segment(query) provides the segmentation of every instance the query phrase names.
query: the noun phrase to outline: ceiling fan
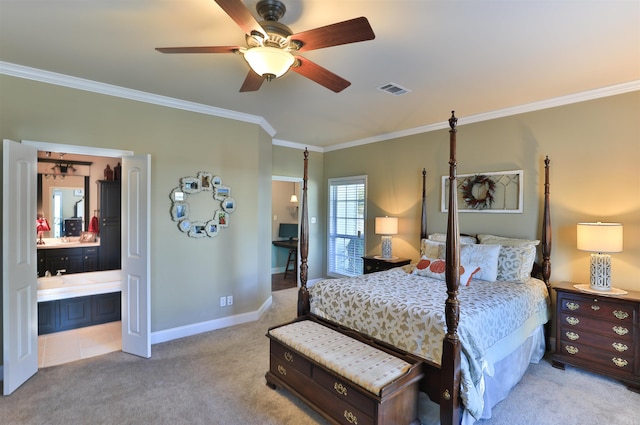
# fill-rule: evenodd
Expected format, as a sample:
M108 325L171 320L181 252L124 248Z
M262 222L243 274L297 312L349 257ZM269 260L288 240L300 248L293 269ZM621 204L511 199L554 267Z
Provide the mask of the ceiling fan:
M294 34L288 27L278 21L286 12L285 4L278 0L262 0L257 3L256 10L263 20L258 22L241 0L215 0L218 5L232 18L245 33L247 47L233 46L171 47L155 48L161 53L231 53L242 54L251 68L241 87L239 92L257 91L265 80L270 81L283 75L290 69L299 74L337 93L348 87L351 83L328 70L301 56L293 53L301 52L374 39L375 35L366 17L361 17Z

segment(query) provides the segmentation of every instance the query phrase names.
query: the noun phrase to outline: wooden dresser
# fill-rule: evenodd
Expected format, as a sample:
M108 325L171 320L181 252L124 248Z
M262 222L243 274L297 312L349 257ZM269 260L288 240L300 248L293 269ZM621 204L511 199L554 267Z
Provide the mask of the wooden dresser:
M608 296L578 291L572 282L563 282L554 287L557 293L556 316L556 351L552 358L553 366L563 370L566 364L599 373L621 381L632 391L640 392L640 292L630 290L626 295Z

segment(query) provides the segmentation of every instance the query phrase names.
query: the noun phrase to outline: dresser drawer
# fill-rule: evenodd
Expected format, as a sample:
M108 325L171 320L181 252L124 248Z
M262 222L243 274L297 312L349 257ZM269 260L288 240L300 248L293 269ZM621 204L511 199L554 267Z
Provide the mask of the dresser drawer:
M576 359L591 363L592 362L607 368L617 373L626 373L633 376L635 367L633 355L626 353L617 353L613 354L604 350L572 342L563 342L561 343L562 349L562 354L569 355Z
M609 337L605 337L581 330L568 327L563 327L561 330L560 337L563 343L570 344L588 345L613 354L619 353L634 359L635 350L632 337L623 338L618 336Z
M274 356L273 353L270 357L270 372L279 378L285 383L298 391L304 397L313 397L313 386L309 377L303 374L280 357Z
M341 425L375 425L374 417L375 412L371 411L366 412L352 405L337 395L335 391L330 392L324 387L319 387L315 392L313 397L322 400L323 410L325 412Z
M312 366L310 362L295 351L294 351L289 348L284 346L275 340L272 339L270 343L271 345L271 356L276 358L281 366L287 369L295 369L305 376L311 377ZM273 373L277 373L277 370L272 369Z
M568 314L562 313L559 318L559 326L563 329L563 335L565 330L572 330L575 332L592 333L594 332L608 337L629 340L633 340L633 326L624 322L618 323L609 321L605 321L596 317L582 316L575 314Z
M342 379L336 377L327 371L321 368L314 368L313 373L313 379L321 386L333 395L336 399L343 400L349 404L365 412L369 412L368 416L372 416L377 402L373 399L371 394L366 395L356 389L354 385L349 381Z
M561 312L584 315L597 318L603 320L610 320L627 324L632 327L634 321L634 313L637 314L637 307L632 304L625 303L605 301L601 298L593 296L566 296L562 298Z

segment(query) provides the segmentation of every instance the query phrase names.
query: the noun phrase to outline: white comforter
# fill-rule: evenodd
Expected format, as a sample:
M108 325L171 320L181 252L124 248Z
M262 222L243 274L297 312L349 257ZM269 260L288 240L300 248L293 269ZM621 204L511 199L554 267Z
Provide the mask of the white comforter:
M446 283L442 281L409 273L410 268L406 267L359 276L355 278L329 279L315 283L310 289L312 314L341 324L393 345L437 364L441 363L445 323L444 309L446 297ZM483 408L483 372L522 343L536 327L548 321L550 317L548 293L544 282L533 278L525 283L499 282L472 280L469 286L461 286L459 291L460 309L460 321L458 331L462 349L461 362L461 395L464 406L472 416L479 418Z

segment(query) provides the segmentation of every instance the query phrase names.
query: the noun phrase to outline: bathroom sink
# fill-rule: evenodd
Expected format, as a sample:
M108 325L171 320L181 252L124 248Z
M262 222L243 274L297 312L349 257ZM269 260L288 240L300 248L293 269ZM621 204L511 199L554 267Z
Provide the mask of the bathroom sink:
M37 279L38 281L38 288L41 289L48 289L53 287L57 287L61 286L64 282L62 278L57 276L52 276L54 277L42 277Z

